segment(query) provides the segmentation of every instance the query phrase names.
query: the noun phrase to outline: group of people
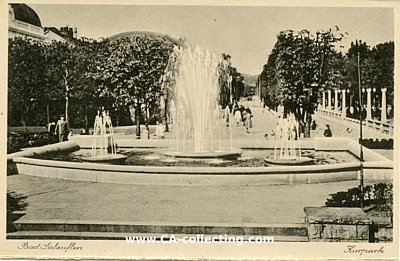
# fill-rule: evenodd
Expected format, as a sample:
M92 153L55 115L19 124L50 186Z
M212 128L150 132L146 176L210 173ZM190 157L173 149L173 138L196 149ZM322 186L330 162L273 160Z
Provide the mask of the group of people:
M364 105L361 110L358 106L351 106L346 108L346 116L347 118L360 119L360 115L362 119L362 120L366 120L367 116L367 105ZM382 116L381 114L382 112L380 107L378 106L372 105L371 110L371 115L372 119L380 121ZM389 104L386 109L387 119L392 119L393 117L393 106ZM341 110L341 108L338 109Z
M94 127L94 133L98 135L101 134L103 130L105 134L107 131L108 128L110 133L111 131L112 133L112 122L111 117L108 110L106 111L103 106L100 112L100 110L97 111L97 114L95 118Z
M61 115L57 122L52 122L48 124L48 130L51 134L52 133L58 137L59 142L67 141L73 135L73 131L70 128L67 120L66 120L64 115ZM102 134L101 133L102 130L106 130L108 128L112 128L112 123L110 115L108 110L106 111L103 106L102 109L97 111L97 114L95 118L94 125L94 133L98 134ZM81 132L83 135L85 132L84 128Z
M225 109L224 114L225 122L227 127L231 124L236 123L236 126L239 126L241 124L246 127L246 132L250 134L249 129L253 127L253 120L252 122L253 115L251 110L248 106L246 109L243 105L239 105L236 101L234 104L228 104ZM233 115L233 117L230 116Z

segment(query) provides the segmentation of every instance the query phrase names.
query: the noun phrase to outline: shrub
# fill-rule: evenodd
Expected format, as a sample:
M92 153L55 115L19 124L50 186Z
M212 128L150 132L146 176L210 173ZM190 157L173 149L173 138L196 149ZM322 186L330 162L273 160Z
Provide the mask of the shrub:
M57 136L52 134L53 133L19 133L10 132L8 133L7 146L7 154L17 152L24 148L41 146L50 144L58 142Z
M17 211L22 211L26 209L27 205L25 201L26 197L11 191L7 191L7 232L11 232L15 231L15 229L12 223L15 221L15 217L13 217L12 212Z
M393 204L393 185L389 183L378 183L373 185L368 185L364 187L364 206L369 206L374 205L381 206L385 206ZM330 195L330 196L324 204L328 207L361 207L361 198L362 194L360 188L356 187L357 188L352 188L345 191L340 191L336 193Z

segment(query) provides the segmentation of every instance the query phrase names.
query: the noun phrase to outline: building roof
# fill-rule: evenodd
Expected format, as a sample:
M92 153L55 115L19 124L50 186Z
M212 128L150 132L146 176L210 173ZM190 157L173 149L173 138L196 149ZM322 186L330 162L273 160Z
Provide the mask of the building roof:
M183 41L179 40L178 40L167 35L162 34L153 32L143 31L132 31L128 32L121 33L108 37L108 39L112 41L115 40L123 38L139 36L148 36L156 38L166 40L164 41L170 42L177 45L183 45Z
M44 27L45 33L50 31L63 38L65 38L65 35L63 34L62 33L60 30L55 27Z
M13 3L15 4L10 4L13 10L14 14L14 18L17 20L31 24L40 27L42 27L40 19L36 12L30 7L28 5L24 4L17 4Z

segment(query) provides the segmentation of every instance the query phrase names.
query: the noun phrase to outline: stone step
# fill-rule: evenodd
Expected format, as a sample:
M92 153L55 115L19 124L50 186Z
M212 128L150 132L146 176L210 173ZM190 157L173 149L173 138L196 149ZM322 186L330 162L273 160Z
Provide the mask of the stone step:
M157 244L161 243L161 238L164 234L163 241L165 242L169 242L169 238L165 237L165 234L145 233L134 233L136 234L117 232L73 232L51 231L16 231L18 232L9 233L5 236L8 239L43 240L126 240L126 237L153 237L158 243ZM273 236L275 242L307 242L309 241L307 236ZM185 237L193 237L193 235L187 234L173 234L177 239L181 239ZM243 240L248 242L250 235L240 236L243 237ZM229 235L233 236L237 237L237 235ZM252 240L254 241L254 237Z
M103 221L81 220L31 220L23 217L13 223L18 231L49 231L72 232L106 232L129 233L183 234L194 234L217 235L254 235L277 236L307 236L307 230L304 224L255 224L251 223L237 224L221 223L211 224L207 223L203 224L197 223L175 223L159 222L153 223L118 221Z

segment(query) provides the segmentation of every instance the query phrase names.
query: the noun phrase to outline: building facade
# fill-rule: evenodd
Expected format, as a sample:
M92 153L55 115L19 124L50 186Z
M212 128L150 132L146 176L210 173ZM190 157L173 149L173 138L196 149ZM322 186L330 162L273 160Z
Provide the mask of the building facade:
M8 4L9 12L9 22L8 37L12 39L18 37L51 43L52 41L65 42L69 39L77 38L77 28L73 28L66 26L59 29L52 27L42 27L41 21L38 15L32 8L25 4Z
M25 4L8 4L9 10L9 26L8 28L9 38L14 38L19 37L23 38L36 40L43 41L46 39L43 28L42 27L41 22L39 17L34 10Z

